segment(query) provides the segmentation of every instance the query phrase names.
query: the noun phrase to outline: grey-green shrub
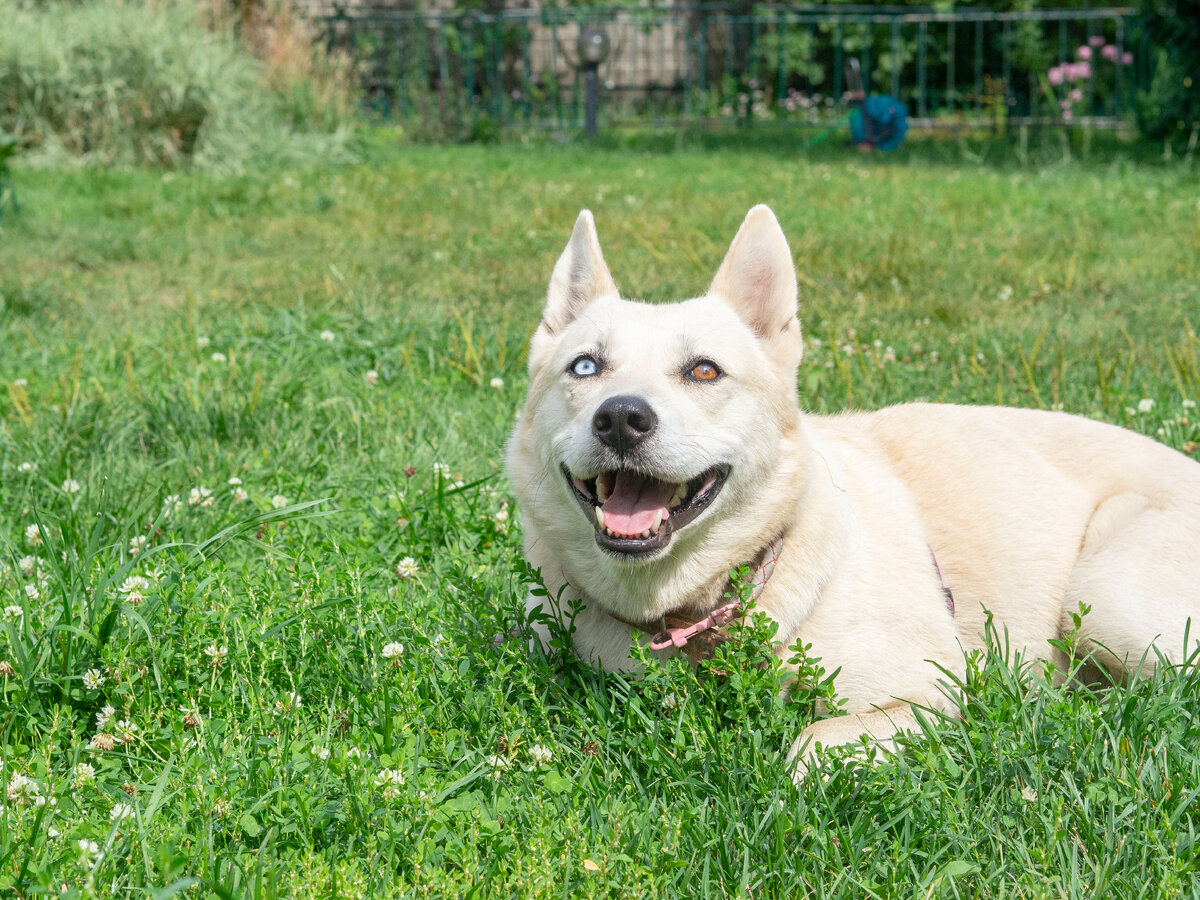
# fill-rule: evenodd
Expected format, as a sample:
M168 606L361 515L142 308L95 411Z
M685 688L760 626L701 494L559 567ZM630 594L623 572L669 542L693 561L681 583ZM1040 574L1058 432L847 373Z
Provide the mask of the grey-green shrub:
M196 8L177 2L141 3L128 0L91 0L83 3L49 2L35 5L14 0L0 0L0 133L12 132L36 162L66 157L108 164L194 164L205 167L239 168L252 159L305 158L344 151L348 126L326 134L297 135L266 87L263 68L228 31L211 31L198 22Z

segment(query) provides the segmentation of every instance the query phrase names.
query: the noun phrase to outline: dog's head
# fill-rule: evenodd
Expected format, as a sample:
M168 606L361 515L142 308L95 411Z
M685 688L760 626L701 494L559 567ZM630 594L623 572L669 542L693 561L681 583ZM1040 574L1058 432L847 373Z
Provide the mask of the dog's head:
M591 214L584 210L552 274L546 307L530 348L530 390L511 448L510 467L529 531L550 544L572 579L586 579L589 571L608 584L614 575L654 583L653 570L709 550L713 565L730 567L715 547L735 557L775 525L781 492L789 493L777 479L784 445L799 428L795 373L802 353L795 272L788 244L771 210L762 205L750 210L705 296L678 303L654 305L622 300L604 260Z

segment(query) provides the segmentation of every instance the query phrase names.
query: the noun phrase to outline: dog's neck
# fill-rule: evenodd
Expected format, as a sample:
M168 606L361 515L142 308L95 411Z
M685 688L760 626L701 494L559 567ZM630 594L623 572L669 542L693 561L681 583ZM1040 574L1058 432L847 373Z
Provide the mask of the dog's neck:
M782 532L762 550L746 567L752 570L747 582L730 577L720 599L729 601L702 616L691 614L687 610L703 608L704 602L686 604L681 610L664 615L657 623L651 624L628 621L614 614L608 613L616 620L651 635L651 650L679 649L694 662L712 657L717 647L727 639L727 626L746 612L748 606L754 603L761 594L773 572L783 547L784 537ZM741 586L749 586L749 593L743 602Z

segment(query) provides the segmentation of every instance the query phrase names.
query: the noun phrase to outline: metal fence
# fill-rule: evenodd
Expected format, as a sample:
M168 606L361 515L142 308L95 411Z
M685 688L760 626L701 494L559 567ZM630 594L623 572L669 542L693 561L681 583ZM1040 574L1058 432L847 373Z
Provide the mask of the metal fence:
M362 74L368 105L380 115L405 122L431 136L453 137L517 126L567 130L581 125L584 112L583 77L577 46L581 30L593 25L605 30L611 50L599 69L601 127L633 123L666 124L823 126L836 121L849 107L844 71L851 56L859 61L868 92L891 94L906 102L915 128L1001 128L1016 124L1118 126L1127 120L1133 91L1148 79L1150 59L1133 10L1120 8L1013 13L915 11L910 7L768 7L747 15L719 6L616 8L612 10L553 9L496 14L375 12L319 19L330 50L350 55Z

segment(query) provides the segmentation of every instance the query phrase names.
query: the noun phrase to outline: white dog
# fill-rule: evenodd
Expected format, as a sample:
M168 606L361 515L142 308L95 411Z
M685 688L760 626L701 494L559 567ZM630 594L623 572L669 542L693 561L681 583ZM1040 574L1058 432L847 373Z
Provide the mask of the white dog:
M1200 464L1141 435L1067 414L1017 409L915 404L825 418L802 413L797 401L797 369L802 353L794 264L784 236L770 209L752 208L704 297L654 306L622 300L602 256L591 214L584 210L552 275L547 303L529 352L530 384L524 412L510 440L508 468L521 508L527 559L540 570L550 594L579 605L573 638L579 654L610 670L631 668L630 640L650 640L654 652L702 655L739 611L724 598L730 570L749 563L755 570L757 605L777 623L780 650L802 641L836 678L835 687L848 715L818 720L798 738L793 754L870 737L881 742L918 724L912 705L949 708L939 677L965 671L964 651L982 646L987 610L1024 658L1067 663L1048 641L1065 635L1082 602L1090 607L1079 636L1079 649L1116 674L1159 660L1182 661L1196 646L1200 621ZM558 606L531 596L555 616Z

